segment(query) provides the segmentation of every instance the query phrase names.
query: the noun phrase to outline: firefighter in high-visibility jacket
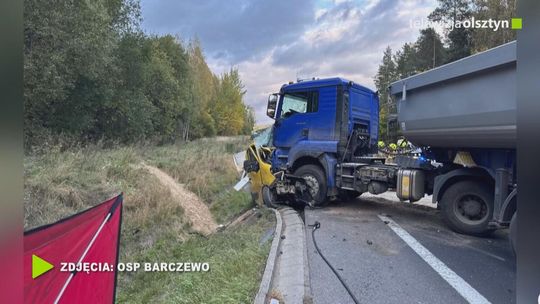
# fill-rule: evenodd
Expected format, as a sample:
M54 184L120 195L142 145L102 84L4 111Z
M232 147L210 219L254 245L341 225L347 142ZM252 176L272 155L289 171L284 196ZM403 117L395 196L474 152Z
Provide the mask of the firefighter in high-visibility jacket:
M408 147L408 143L406 139L402 138L401 138L397 140L397 147L400 149L404 149Z

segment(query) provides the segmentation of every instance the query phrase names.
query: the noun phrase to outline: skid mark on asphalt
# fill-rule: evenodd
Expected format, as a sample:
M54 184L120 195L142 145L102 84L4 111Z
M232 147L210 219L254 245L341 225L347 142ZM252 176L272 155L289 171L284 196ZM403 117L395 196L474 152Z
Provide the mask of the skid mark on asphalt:
M478 303L489 304L490 302L470 285L435 256L406 231L389 217L382 215L377 216L384 222L414 251L448 283L464 298L470 303Z

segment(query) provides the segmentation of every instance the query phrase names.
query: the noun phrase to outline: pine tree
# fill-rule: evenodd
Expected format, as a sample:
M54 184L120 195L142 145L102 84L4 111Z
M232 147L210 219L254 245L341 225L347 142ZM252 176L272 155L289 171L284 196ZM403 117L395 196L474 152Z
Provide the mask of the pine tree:
M439 66L445 62L446 52L440 37L437 33L433 28L428 28L420 30L420 35L415 45L416 51L416 70L421 71L425 71Z
M409 43L405 43L400 51L399 49L394 56L394 60L396 64L396 73L398 78L402 79L413 75L417 73L417 58L416 51L414 45Z
M453 27L458 21L460 22L470 18L472 15L471 4L471 0L438 0L438 6L428 17L429 21L442 22L448 25L452 25L452 30L446 33L447 43L448 43L447 62L451 62L462 58L471 55L472 49L472 30L461 27Z
M379 99L379 137L383 140L387 140L390 134L387 134L387 129L388 115L396 113L396 104L390 97L388 86L394 81L398 79L395 62L393 61L391 48L388 46L384 52L381 64L380 64L376 75L374 81L378 91Z

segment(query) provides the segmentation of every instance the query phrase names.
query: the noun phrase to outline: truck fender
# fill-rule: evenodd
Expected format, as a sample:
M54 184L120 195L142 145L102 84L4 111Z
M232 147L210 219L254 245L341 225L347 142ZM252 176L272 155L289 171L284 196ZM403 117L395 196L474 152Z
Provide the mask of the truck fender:
M337 159L334 157L326 153L323 154L318 157L321 164L322 164L326 173L327 177L327 183L328 193L332 193L332 189L335 188L335 171L337 163Z
M464 177L473 177L486 178L493 179L490 174L483 169L477 168L459 168L444 174L436 176L434 180L434 184L432 200L433 203L437 203L441 198L444 192L449 185L454 181L459 178Z

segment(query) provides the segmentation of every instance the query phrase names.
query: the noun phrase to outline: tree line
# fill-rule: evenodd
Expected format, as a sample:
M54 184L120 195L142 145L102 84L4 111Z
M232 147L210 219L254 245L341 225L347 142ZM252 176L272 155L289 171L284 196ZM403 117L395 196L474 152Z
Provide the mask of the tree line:
M149 139L165 142L180 140L189 140L205 136L249 134L254 124L253 111L242 102L245 91L237 69L232 68L221 75L215 75L207 65L201 45L197 40L186 42L172 35L147 35L140 28L141 17L139 0L103 0L83 1L61 0L50 1L24 0L24 65L25 147L29 148L39 144L48 138L60 135L84 142L106 139L127 143Z
M388 86L393 82L413 75L494 47L516 39L516 31L508 28L499 28L496 32L489 28L475 28L453 27L457 22L462 22L473 18L477 20L509 20L516 15L516 0L438 0L438 5L428 17L429 21L443 23L445 27L442 37L431 27L421 29L418 39L414 42L406 43L394 53L390 47L386 48L374 79L375 84L379 93L380 105L380 120L379 137L384 141L396 141L398 134L396 129L388 126L389 117L396 114L397 110L396 101L389 97Z

